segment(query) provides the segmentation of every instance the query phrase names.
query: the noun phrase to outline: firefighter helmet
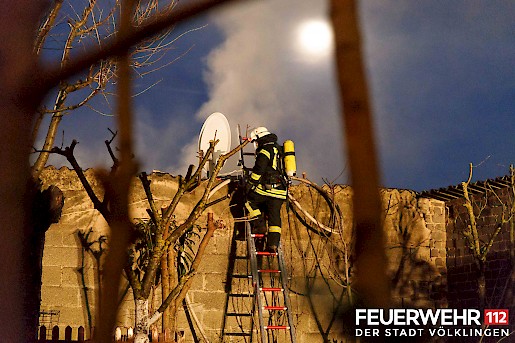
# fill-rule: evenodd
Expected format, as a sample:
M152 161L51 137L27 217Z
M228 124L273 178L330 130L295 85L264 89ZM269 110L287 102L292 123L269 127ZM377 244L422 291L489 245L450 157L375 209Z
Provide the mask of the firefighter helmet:
M258 139L270 134L270 133L266 127L258 127L253 130L252 131L250 135L251 141L252 142L256 141Z

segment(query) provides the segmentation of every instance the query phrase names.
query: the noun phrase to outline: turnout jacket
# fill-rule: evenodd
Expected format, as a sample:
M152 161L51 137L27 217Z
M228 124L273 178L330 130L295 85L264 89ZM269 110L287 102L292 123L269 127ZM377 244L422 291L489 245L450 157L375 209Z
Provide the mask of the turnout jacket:
M258 140L258 147L256 151L256 161L249 178L249 182L254 192L260 195L281 199L286 199L286 188L282 179L279 150L277 143L277 136L274 134L270 134L259 139Z

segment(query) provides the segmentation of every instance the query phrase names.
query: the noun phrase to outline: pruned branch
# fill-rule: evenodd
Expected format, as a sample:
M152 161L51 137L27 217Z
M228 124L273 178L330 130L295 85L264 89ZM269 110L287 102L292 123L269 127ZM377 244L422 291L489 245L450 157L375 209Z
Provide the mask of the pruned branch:
M215 181L216 177L223 166L226 160L239 151L250 142L247 140L242 143L238 146L226 154L220 156L217 162L213 171L213 175L209 179L204 191L202 198L198 201L191 213L184 223L183 223L175 230L171 234L167 240L167 242L173 242L177 240L189 227L191 227L201 214L205 208L210 190L211 190ZM195 175L191 178L194 179Z
M179 187L175 195L170 204L165 211L164 216L165 226L168 227L170 223L171 217L174 212L184 193L191 188L193 184L197 182L198 177L202 171L203 168L206 164L213 153L217 141L212 141L208 150L199 164L193 176L189 180L185 180L179 175Z
M471 199L468 191L468 187L471 181L472 177L472 172L473 168L472 163L470 163L469 174L468 180L466 182L462 182L463 193L465 201L463 206L467 209L468 217L470 222L469 226L470 230L471 240L469 243L474 255L477 259L481 259L481 249L477 227L476 217L474 212Z
M53 109L39 109L40 113L53 115L47 130L43 147L32 168L33 178L37 179L48 161L49 155L46 151L50 150L54 143L63 115L69 112L88 105L97 95L102 94L107 104L109 104L105 90L108 82L120 71L116 70L115 58L123 50L127 51L130 57L144 56L146 63L132 61L131 68L138 68L147 67L161 60L169 49L168 45L161 42L167 38L172 29L168 28L155 37L149 36L136 42L132 41L133 48L129 45L125 48L102 59L98 59L83 68L89 68L89 73L86 79L81 79L75 82L67 80L71 78L62 78L53 86L57 86L58 92ZM58 69L66 69L72 56L82 42L86 47L86 52L92 49L83 42L90 38L101 50L107 40L116 41L119 36L131 35L128 33L119 34L117 25L110 26L121 5L121 1L115 1L109 11L104 11L97 0L84 1L85 8L76 10L71 3L71 9L75 13L73 17L69 16L68 21L69 30L65 40L60 47L62 51ZM60 18L66 18L66 14L62 15L62 0L56 0L50 8L46 19L41 26L34 49L38 51L42 49L45 41ZM137 4L143 8L130 16L134 19L136 26L160 15L158 1L153 1ZM49 90L44 83L37 80L31 84L43 92ZM32 128L35 142L43 116L39 119ZM170 14L174 4L174 0L161 9L162 13ZM68 103L70 99L80 99L72 105ZM87 86L91 88L89 92L82 92ZM79 94L72 97L67 96L72 93ZM151 71L138 74L141 76ZM92 110L101 113L97 108Z
M47 38L50 31L54 25L58 14L62 8L63 0L54 0L53 4L49 10L45 20L38 31L34 46L34 52L39 55L44 44Z
M113 165L111 169L112 173L114 173L117 169L119 166L120 161L119 160L114 153L112 148L111 145L113 141L116 137L117 136L117 132L113 132L111 129L107 129L111 132L112 136L110 140L105 140L105 142L104 142L107 148L109 154L113 162Z
M71 165L73 170L76 172L77 176L81 182L90 199L93 203L95 209L97 209L105 218L107 215L107 208L105 203L100 200L94 191L91 185L87 179L82 169L78 163L74 155L74 150L79 141L73 140L71 144L67 147L63 149L55 147L50 150L50 153L55 153L64 156Z
M149 181L148 176L145 172L141 172L138 176L144 189L148 203L149 203L151 215L151 218L155 223L158 228L161 224L161 220L162 218L156 206L154 201L152 192L150 188L150 183L151 185L150 179Z

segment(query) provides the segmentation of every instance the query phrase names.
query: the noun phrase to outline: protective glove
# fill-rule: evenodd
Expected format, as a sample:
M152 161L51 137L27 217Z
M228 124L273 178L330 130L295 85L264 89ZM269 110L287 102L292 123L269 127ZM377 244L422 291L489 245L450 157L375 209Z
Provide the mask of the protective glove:
M246 183L246 190L245 188L246 194L248 194L256 188L258 184L258 182L251 179L249 179Z

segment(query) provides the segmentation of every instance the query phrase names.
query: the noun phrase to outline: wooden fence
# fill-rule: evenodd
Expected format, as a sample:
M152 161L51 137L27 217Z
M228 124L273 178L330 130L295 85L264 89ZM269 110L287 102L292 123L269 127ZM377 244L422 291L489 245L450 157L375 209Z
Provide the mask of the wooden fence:
M73 335L73 329L69 326L66 327L64 331L64 339L60 339L61 334L59 326L54 326L51 331L51 338L47 339L47 328L44 326L40 326L37 343L70 343L89 342L93 343L93 341L85 339L85 329L81 325L77 330L77 334ZM164 333L160 333L156 330L153 330L150 336L150 342L171 343L180 343L184 341L184 331L180 332L175 335L171 334L168 332ZM134 342L133 333L133 328L125 328L117 327L113 338L113 342L125 342L130 343Z
M64 340L60 340L60 329L57 325L53 327L51 333L51 339L47 339L47 328L44 326L40 326L38 338L37 343L66 342L70 343L79 342L86 342L85 337L85 330L82 326L77 329L77 335L75 335L76 339L72 339L72 329L69 325L65 329L64 336Z

